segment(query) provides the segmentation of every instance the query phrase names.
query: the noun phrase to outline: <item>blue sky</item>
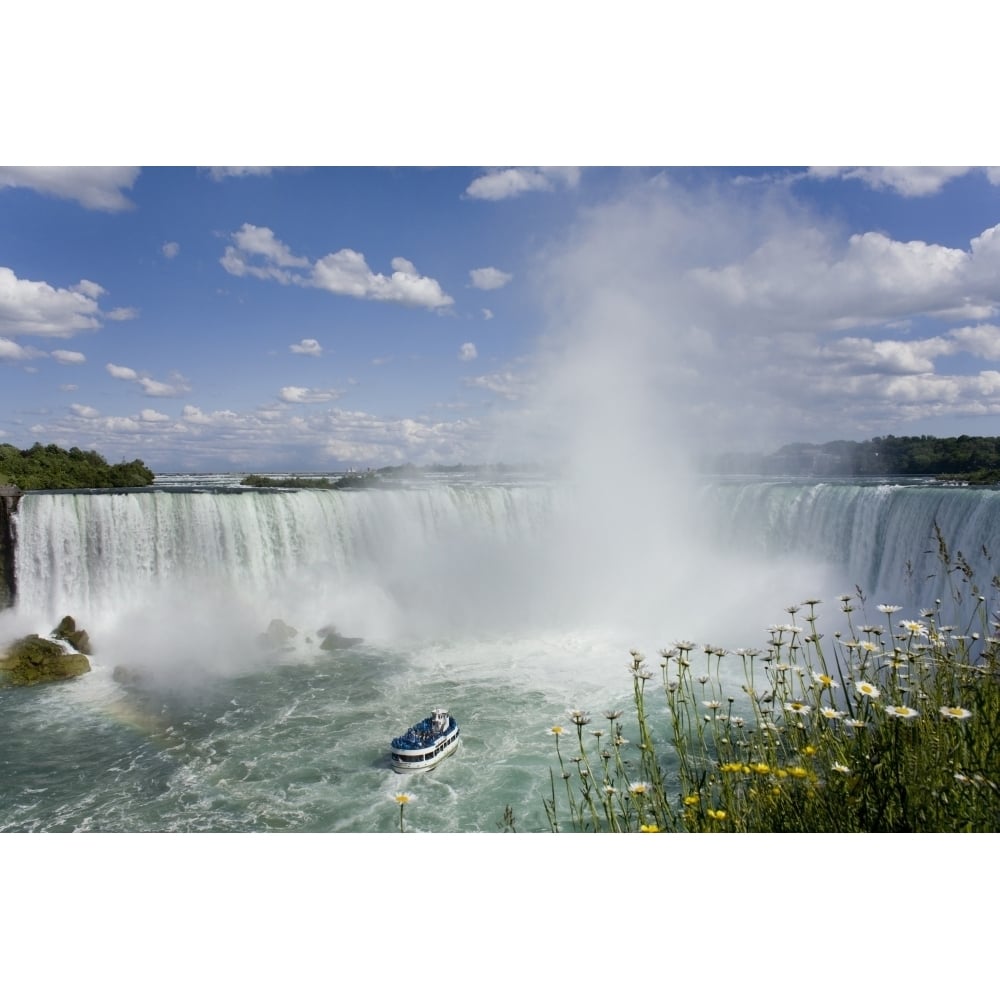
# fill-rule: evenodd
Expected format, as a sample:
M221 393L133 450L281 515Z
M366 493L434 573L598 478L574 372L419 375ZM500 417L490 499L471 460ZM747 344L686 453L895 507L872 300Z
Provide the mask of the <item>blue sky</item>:
M37 440L97 450L113 461L140 456L156 470L330 470L391 464L560 458L581 439L645 460L660 439L680 437L712 450L769 449L791 441L911 434L1000 434L1000 171L983 168L677 168L646 167L0 168L0 439L25 448Z

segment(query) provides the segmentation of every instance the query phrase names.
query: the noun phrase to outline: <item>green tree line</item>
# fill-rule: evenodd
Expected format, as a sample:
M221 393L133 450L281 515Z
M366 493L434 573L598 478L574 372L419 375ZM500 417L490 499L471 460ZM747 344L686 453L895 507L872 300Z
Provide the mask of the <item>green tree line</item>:
M786 445L769 455L724 455L713 463L713 471L781 474L866 476L873 475L903 476L908 475L964 478L981 482L996 481L1000 476L1000 437L977 437L966 435L942 438L927 435L898 437L890 435L861 442L838 440L820 444L795 443Z
M155 475L140 459L111 465L95 451L84 451L76 447L66 450L54 444L44 445L36 442L30 449L20 450L10 444L0 444L0 485L13 485L26 490L139 487L151 485Z

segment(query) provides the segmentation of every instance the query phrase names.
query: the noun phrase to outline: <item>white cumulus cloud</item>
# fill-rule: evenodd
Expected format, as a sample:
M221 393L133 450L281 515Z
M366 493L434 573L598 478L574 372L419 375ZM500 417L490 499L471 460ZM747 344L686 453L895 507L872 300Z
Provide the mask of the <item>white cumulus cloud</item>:
M474 343L468 342L461 345L458 356L461 361L465 362L473 360L477 357L477 350Z
M556 185L572 188L578 184L580 173L579 167L513 167L493 169L472 181L465 192L467 197L495 201L516 197L527 192L552 190Z
M180 244L174 241L170 241L162 245L161 252L164 257L168 259L173 259L180 253Z
M123 192L132 188L140 172L139 167L99 167L26 166L22 167L0 167L0 187L26 187L43 194L76 201L86 208L103 211L116 212L134 208L133 204Z
M233 243L226 247L220 262L226 271L236 277L251 276L280 283L314 287L336 294L377 301L388 301L410 306L439 309L452 305L454 300L446 294L435 279L420 275L414 264L404 257L392 258L391 265L393 269L389 275L373 272L360 252L347 248L326 255L312 264L307 258L295 255L288 246L279 240L271 229L245 223L232 236ZM309 274L300 273L308 268Z
M120 366L109 362L105 367L106 370L111 377L122 380L133 381L138 379L138 374L134 369L124 366Z
M209 174L213 180L219 181L228 178L254 176L268 176L275 168L271 166L213 166L208 168Z
M290 351L294 353L319 357L322 353L322 348L317 340L310 338L303 338L299 343L290 345Z
M294 404L305 403L321 403L333 401L344 394L336 390L323 390L294 386L285 386L279 392L279 398L285 402Z
M85 355L79 352L64 350L55 350L51 352L51 357L60 364L67 365L76 365L85 363L86 359Z
M494 267L493 266L474 269L469 272L472 283L475 288L483 290L492 290L501 288L511 281L512 275Z
M249 275L263 279L273 279L285 285L294 281L301 282L303 278L289 270L309 267L308 259L294 255L287 245L278 240L270 228L244 223L241 228L232 234L233 244L227 246L220 262L227 272L238 277ZM251 258L263 259L263 264L250 263Z
M186 422L193 424L207 426L228 426L241 423L240 415L230 410L214 411L210 413L206 413L197 406L185 405L182 412L182 419Z
M316 262L312 274L312 284L329 292L364 299L393 302L404 305L434 309L441 309L453 304L453 298L445 293L436 280L419 274L412 262L400 256L392 260L393 271L389 276L371 271L362 253L350 249L344 249L327 255Z
M101 295L106 294L106 290L98 284L87 279L83 279L75 285L71 287L71 291L76 292L87 297L95 300Z
M58 337L70 337L80 330L100 328L100 310L96 299L104 290L94 282L84 279L69 289L53 287L45 282L19 278L12 269L0 266L0 332L12 334L29 334Z
M991 312L1000 302L1000 292L995 277L1000 261L1000 226L992 227L971 240L968 251L916 240L901 242L877 232L854 233L844 244L814 228L789 229L771 237L738 262L717 268L696 268L690 272L691 280L703 287L718 305L730 307L745 325L763 319L771 331L801 328L842 330L873 323L894 321L913 315L953 315L970 307Z
M138 317L139 313L138 309L131 307L118 307L103 314L107 319L115 321L122 321L134 319Z
M845 179L855 179L876 190L889 189L905 197L921 197L935 194L951 180L966 174L975 168L967 166L854 166L850 167L810 167L808 172L810 176L820 179L840 178ZM986 172L992 184L998 183L991 168L987 168Z
M172 398L186 393L190 389L181 382L166 383L158 381L149 377L141 377L136 380L146 396Z
M518 400L524 396L528 386L524 378L510 371L505 371L485 375L463 378L463 383L468 386L487 390L509 400Z
M12 362L17 362L29 360L37 356L39 352L34 351L6 338L0 338L0 360Z
M100 416L100 411L93 407L88 405L78 404L72 404L70 408L72 413L77 416L87 420L95 419Z
M141 374L132 368L108 363L105 368L109 375L114 378L135 383L140 386L145 396L171 398L185 394L190 391L190 387L185 378L177 373L172 373L170 383L156 380L147 375Z
M1000 326L993 324L982 324L975 326L968 326L950 330L949 334L953 339L957 350L961 350L988 360L1000 360Z

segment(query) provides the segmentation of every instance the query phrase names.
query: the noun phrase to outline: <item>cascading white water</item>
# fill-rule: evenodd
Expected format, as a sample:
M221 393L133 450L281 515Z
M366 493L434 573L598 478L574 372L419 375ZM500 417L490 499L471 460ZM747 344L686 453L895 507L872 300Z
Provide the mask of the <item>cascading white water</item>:
M877 601L904 605L912 609L929 606L948 589L934 525L938 526L952 561L962 555L974 571L975 582L985 594L1000 566L1000 491L927 485L836 483L762 483L714 485L708 494L720 513L719 525L726 525L730 543L757 553L761 560L791 551L810 554L815 560L833 567L840 592L851 593L856 585Z
M158 491L28 494L17 515L18 612L46 630L68 612L85 625L113 658L148 661L158 648L166 659L245 660L253 655L253 641L273 617L304 631L328 625L375 642L522 635L549 628L571 631L605 625L628 642L666 645L681 635L733 645L759 643L763 627L784 606L814 595L826 599L860 585L874 600L905 605L913 615L945 589L932 526L937 523L954 556L960 551L976 568L978 584L986 589L994 572L988 553L1000 549L1000 493L988 490L890 485L713 482L702 486L701 520L676 523L669 511L657 520L652 504L639 524L621 516L622 507L581 506L573 489L564 486L437 483L418 488L347 491Z
M130 614L183 601L187 606L206 601L219 614L227 602L252 608L255 620L279 617L312 625L334 624L342 631L383 638L420 629L484 625L483 608L495 622L524 607L525 594L513 588L514 576L525 576L544 525L551 522L552 493L541 488L455 486L420 490L213 492L161 492L28 494L17 516L18 610L48 620L70 612L96 629L107 631Z

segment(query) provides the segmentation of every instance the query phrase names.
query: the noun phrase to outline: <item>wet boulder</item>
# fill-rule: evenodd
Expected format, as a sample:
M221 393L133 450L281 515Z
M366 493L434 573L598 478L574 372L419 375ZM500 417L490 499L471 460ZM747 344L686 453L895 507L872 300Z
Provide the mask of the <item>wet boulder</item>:
M52 633L53 638L65 641L79 653L89 655L92 651L89 635L85 630L77 629L73 616L66 615Z
M32 634L16 641L0 654L0 682L18 686L24 686L71 678L89 672L91 668L87 656L81 653L68 653L61 644Z
M350 648L361 643L362 639L358 637L343 636L334 626L326 626L318 630L317 635L322 638L321 649L327 651Z
M285 645L298 634L297 629L289 625L281 619L276 618L271 620L267 629L260 637L261 641L270 647L279 647Z

